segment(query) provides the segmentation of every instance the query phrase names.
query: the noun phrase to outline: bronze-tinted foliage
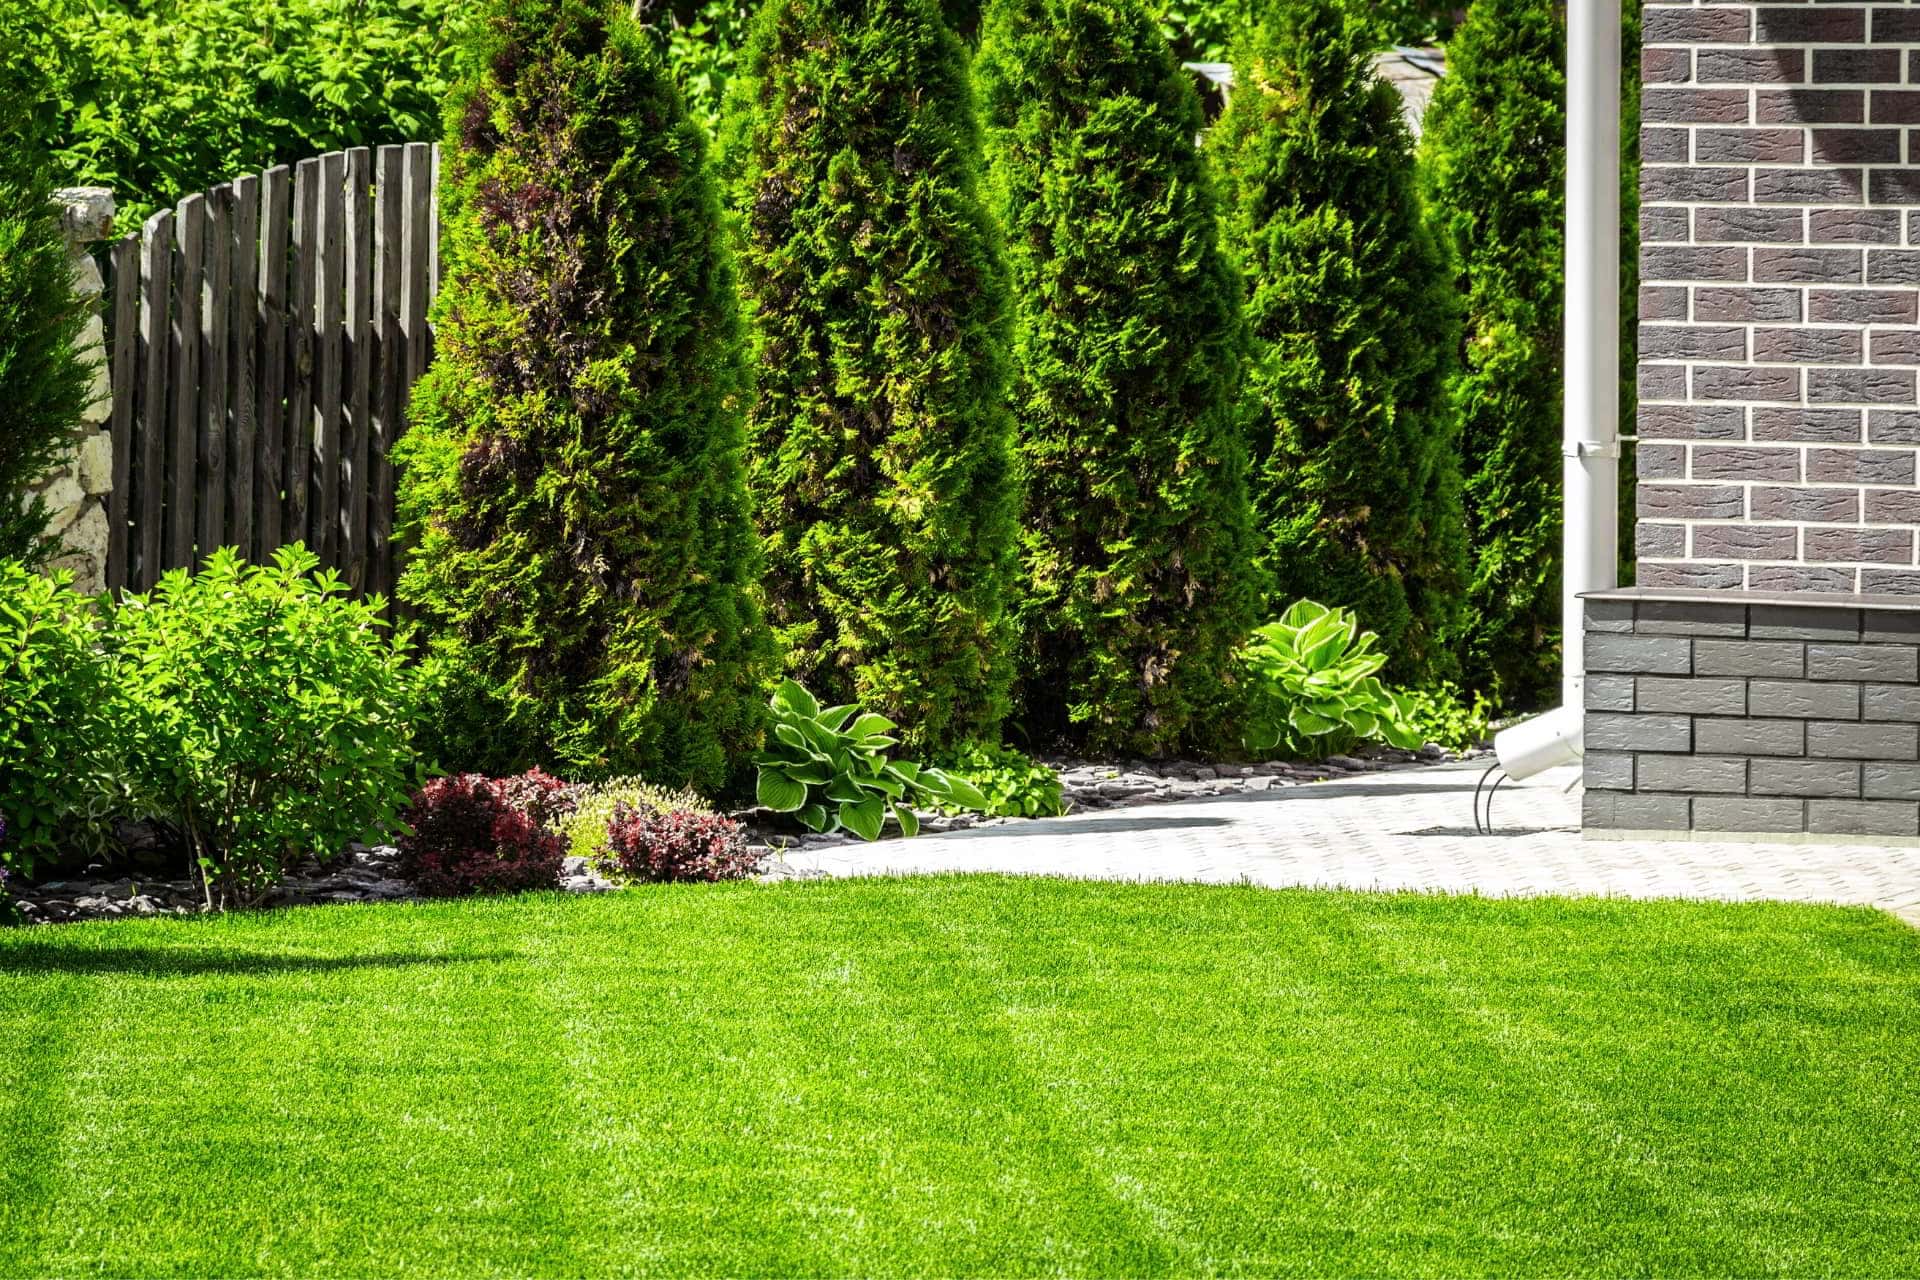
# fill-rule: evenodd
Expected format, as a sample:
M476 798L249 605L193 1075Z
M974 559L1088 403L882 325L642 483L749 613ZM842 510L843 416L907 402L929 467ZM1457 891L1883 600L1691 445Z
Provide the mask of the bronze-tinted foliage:
M731 274L704 141L641 31L596 0L495 0L472 64L481 69L449 105L445 191L449 280L436 305L437 360L415 391L412 429L403 446L402 522L418 541L400 588L438 632L436 652L448 687L438 744L448 767L558 764L578 776L638 772L665 782L720 787L758 738L760 681L770 660L769 640L750 593L759 564L748 518L741 450L746 388Z
M796 676L832 702L856 697L900 722L916 747L995 733L1009 701L1017 496L1006 396L1006 288L997 235L978 191L979 142L963 49L926 0L772 0L761 13L733 82L723 144L761 389L750 423L751 478L768 559L767 604Z

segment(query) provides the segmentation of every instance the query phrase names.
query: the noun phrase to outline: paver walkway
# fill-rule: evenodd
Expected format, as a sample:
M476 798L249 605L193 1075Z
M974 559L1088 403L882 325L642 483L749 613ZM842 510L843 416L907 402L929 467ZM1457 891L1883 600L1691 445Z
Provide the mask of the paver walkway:
M1494 896L1551 894L1787 900L1875 905L1920 925L1920 848L1720 841L1628 841L1583 839L1578 829L1578 769L1559 769L1501 789L1495 802L1496 835L1475 834L1471 798L1484 764L1466 763L1277 789L1269 792L1109 810L868 844L830 846L787 855L794 869L838 875L975 871L1045 874L1107 879L1248 882L1264 885L1473 892Z

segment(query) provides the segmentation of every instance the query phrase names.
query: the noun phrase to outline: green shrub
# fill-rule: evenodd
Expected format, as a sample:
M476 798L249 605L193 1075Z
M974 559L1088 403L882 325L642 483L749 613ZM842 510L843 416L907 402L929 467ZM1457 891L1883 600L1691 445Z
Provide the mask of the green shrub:
M1248 315L1256 340L1249 390L1256 431L1256 501L1276 603L1303 596L1350 608L1379 635L1398 672L1415 681L1448 674L1453 664L1443 642L1455 629L1466 566L1454 416L1445 395L1459 333L1449 274L1415 199L1411 144L1396 91L1373 75L1368 60L1369 36L1331 0L1289 0L1252 34L1236 63L1237 88L1208 145L1219 157L1228 237L1249 279Z
M1231 652L1257 619L1260 601L1239 396L1245 343L1238 274L1218 246L1214 194L1195 139L1204 122L1197 93L1139 0L1001 0L989 7L977 69L991 170L990 194L1005 229L1016 305L1014 402L1028 489L1023 541L1027 588L1020 616L1025 643L1017 700L1028 741L1066 740L1103 754L1156 755L1215 746Z
M1451 396L1462 417L1460 439L1467 525L1473 565L1461 654L1467 683L1515 704L1530 705L1551 689L1558 676L1560 606L1561 338L1564 224L1565 37L1562 7L1553 0L1477 0L1449 48L1449 73L1437 86L1425 122L1421 165L1428 206L1458 269L1465 302L1464 359L1452 382Z
M67 181L113 187L125 222L132 223L184 194L262 167L344 147L416 141L430 136L453 71L453 52L472 6L452 0L18 0L0 7L0 42L29 48L46 81L41 101L47 129L60 139L55 161Z
M272 565L248 566L229 547L216 552L198 574L171 571L149 595L127 597L111 623L112 730L117 749L125 752L134 812L166 819L187 835L210 907L256 901L279 881L283 866L305 853L332 856L348 841L385 835L408 799L414 695L408 635L389 635L382 599L354 599L333 570L317 571L318 558L297 544L277 551Z
M1066 812L1062 782L1057 772L1010 747L975 743L946 753L937 761L943 771L972 785L984 798L984 811L992 816L1030 817L1057 816Z
M920 824L912 806L983 810L987 801L973 785L940 769L888 758L887 749L897 744L893 721L850 704L824 708L802 685L787 679L770 700L772 730L766 751L758 758L757 799L774 812L793 813L802 824L815 832L850 831L868 841L878 838L888 816L892 816L905 836L917 835Z
M118 792L119 772L107 708L114 689L101 648L101 619L96 601L71 591L71 575L41 576L16 561L0 561L0 817L8 831L0 846L0 867L25 876L77 831L109 817Z
M1279 748L1292 755L1315 758L1345 750L1360 742L1381 741L1410 750L1423 744L1406 701L1385 686L1376 674L1387 662L1386 655L1375 650L1376 635L1360 631L1352 613L1304 600L1294 603L1278 620L1258 628L1243 650L1245 742L1250 751L1261 755Z
M1157 0L1156 17L1161 28L1182 60L1227 61L1234 53L1242 35L1265 7L1250 0ZM1373 43L1383 48L1392 44L1419 45L1444 36L1452 27L1453 14L1463 7L1457 0L1345 0L1346 8L1365 29Z
M91 373L74 347L88 314L73 290L72 272L34 122L35 96L40 90L34 71L15 46L0 50L0 557L42 562L53 547L47 536L48 509L38 497L25 502L26 491L64 457L90 398Z
M1434 743L1454 753L1464 752L1488 742L1492 734L1493 707L1484 694L1476 692L1469 699L1453 682L1441 682L1429 687L1397 690L1400 703L1424 743Z
M909 726L912 746L930 748L994 734L1007 711L1014 639L1009 604L1015 589L1018 497L1007 396L1008 299L998 234L979 192L980 145L963 47L925 0L771 0L761 12L732 83L723 149L738 226L742 285L752 322L760 392L750 423L751 480L767 555L767 612L788 652L790 672L838 701L857 700Z
M759 569L741 462L745 381L735 297L705 144L643 32L596 0L494 0L473 54L477 73L450 104L443 185L449 278L437 301L437 358L414 392L411 429L399 449L401 527L417 541L399 590L442 635L441 766L512 771L541 762L583 779L633 772L716 790L759 741L761 678L771 662L770 641L749 591Z
M559 831L566 841L568 855L599 861L607 845L609 823L618 809L664 813L679 811L710 815L714 812L698 794L688 789L670 789L655 786L638 777L622 777L576 788L573 811L559 823Z

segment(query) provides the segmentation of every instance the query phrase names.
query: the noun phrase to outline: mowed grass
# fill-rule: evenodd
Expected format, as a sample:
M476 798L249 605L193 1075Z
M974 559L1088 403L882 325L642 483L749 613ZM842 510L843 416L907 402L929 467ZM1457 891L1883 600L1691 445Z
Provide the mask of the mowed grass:
M653 888L593 900L547 896L0 932L0 1272L9 1275L1191 1274L1214 1273L1912 1274L1920 1271L1920 933L1868 910L1583 901L1523 902L993 878Z

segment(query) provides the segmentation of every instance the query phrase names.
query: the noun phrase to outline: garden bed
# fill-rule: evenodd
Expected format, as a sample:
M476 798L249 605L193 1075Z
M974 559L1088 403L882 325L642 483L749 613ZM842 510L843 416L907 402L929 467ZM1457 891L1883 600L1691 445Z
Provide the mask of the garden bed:
M1431 746L1419 752L1377 748L1315 762L1274 761L1246 764L1209 764L1195 761L1105 762L1046 756L1040 761L1057 771L1067 812L1157 804L1189 799L1253 793L1382 770L1423 767L1459 757ZM15 887L13 896L26 922L36 924L160 914L189 915L204 910L204 891L187 877L160 873L141 875L119 862L94 864L78 874L53 876ZM399 855L392 846L355 843L325 862L310 857L297 863L263 905L287 906L408 900L421 896L404 876ZM766 855L762 879L791 879L806 874L784 863L781 853L853 843L857 838L842 832L815 835L760 809L733 815L746 822L752 846ZM596 893L618 888L580 857L568 857L558 887L573 893ZM976 813L927 813L922 818L923 834L1030 819L982 816ZM130 830L134 843L152 845L151 828ZM883 839L900 839L897 828L888 827Z

